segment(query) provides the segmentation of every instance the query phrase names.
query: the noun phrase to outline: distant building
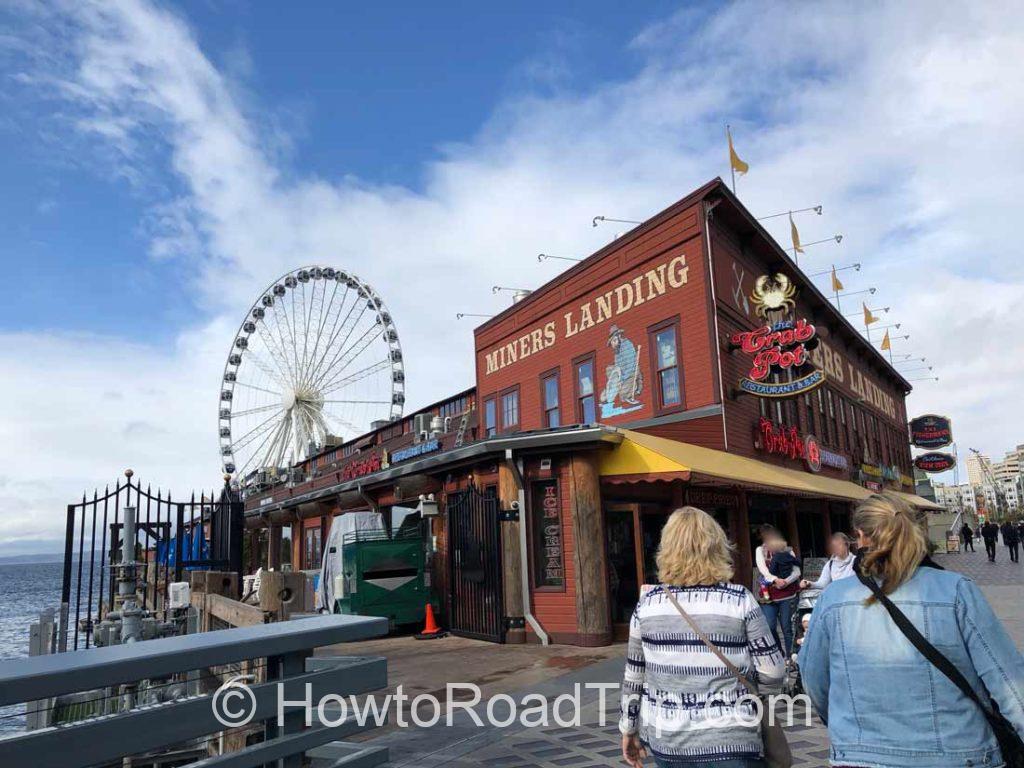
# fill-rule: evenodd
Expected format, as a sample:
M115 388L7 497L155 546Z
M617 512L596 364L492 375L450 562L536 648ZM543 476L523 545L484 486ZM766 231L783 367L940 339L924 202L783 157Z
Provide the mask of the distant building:
M987 483L987 470L992 471L992 463L987 455L972 452L967 456L966 465L969 483L972 485L979 486Z

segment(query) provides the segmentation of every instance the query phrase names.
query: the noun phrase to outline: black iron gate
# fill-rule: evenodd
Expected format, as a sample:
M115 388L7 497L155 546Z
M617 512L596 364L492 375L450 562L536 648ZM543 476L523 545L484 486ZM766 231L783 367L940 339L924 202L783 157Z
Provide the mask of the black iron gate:
M67 512L61 603L67 606L66 626L61 627L60 651L91 647L92 626L114 607L117 590L118 566L121 562L124 509L135 509L135 547L140 608L165 613L169 583L185 580L186 570L211 569L236 572L241 586L244 504L226 482L221 491L193 494L184 501L173 500L171 494L159 490L154 494L149 486L144 489L128 469L125 481L118 480L113 491L107 487L102 495L95 491L91 499L84 493L81 502L68 505Z
M503 617L502 558L498 499L471 486L469 490L449 495L447 500L448 556L450 567L449 612L451 631L457 635L504 643L505 633Z

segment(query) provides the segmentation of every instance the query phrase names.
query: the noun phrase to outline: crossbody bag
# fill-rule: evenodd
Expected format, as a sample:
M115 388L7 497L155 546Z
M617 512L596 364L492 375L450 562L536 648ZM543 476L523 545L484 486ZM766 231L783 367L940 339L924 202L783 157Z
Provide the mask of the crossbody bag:
M1013 726L1001 713L996 702L990 698L991 708L984 703L957 667L953 664L924 637L900 609L893 603L876 582L858 571L857 575L859 580L872 591L876 598L885 608L896 625L913 646L936 668L941 672L970 700L981 710L995 735L1007 768L1024 768L1024 741Z
M769 723L762 713L761 732L765 761L770 768L791 768L793 760L786 736L780 723ZM692 630L705 645L726 667L739 683L753 695L758 695L758 688L720 651L702 631L693 619L682 607L673 593L666 589L666 594L670 601Z

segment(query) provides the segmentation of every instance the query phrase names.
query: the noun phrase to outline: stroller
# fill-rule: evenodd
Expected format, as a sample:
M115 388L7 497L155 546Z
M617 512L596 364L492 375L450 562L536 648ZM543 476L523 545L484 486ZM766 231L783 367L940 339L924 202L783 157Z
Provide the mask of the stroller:
M795 644L798 646L802 641L805 631L804 620L810 616L823 590L811 588L800 591L796 610L793 614L793 626L792 630ZM795 647L791 657L787 662L787 670L783 688L784 695L795 696L804 692L798 661L797 650Z

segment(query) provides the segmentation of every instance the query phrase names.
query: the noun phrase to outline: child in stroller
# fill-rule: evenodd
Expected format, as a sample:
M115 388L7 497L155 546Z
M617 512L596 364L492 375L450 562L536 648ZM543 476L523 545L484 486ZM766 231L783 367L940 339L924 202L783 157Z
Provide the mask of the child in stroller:
M784 684L784 693L793 696L803 693L802 681L798 661L798 653L804 641L814 606L821 594L821 590L810 587L802 590L798 601L797 609L794 613L794 649L790 659L787 664L787 675Z

